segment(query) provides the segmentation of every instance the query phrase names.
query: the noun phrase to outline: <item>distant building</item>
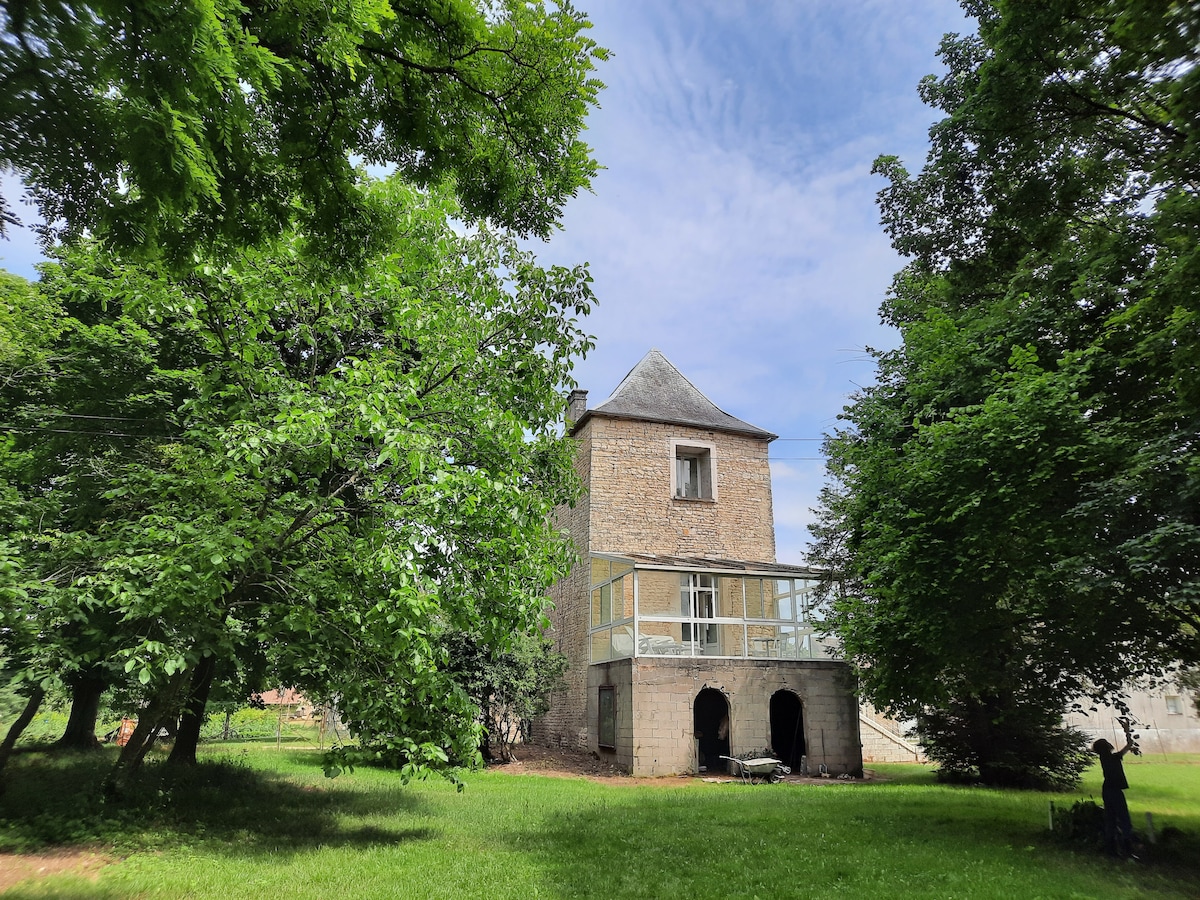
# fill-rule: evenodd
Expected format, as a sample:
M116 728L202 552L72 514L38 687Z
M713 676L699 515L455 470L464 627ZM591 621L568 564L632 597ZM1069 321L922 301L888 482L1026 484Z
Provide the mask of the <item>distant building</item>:
M1125 698L1143 754L1186 752L1193 753L1200 752L1200 718L1191 693L1172 682L1155 688L1136 685L1129 685ZM1067 717L1067 723L1087 733L1092 738L1105 738L1118 748L1124 744L1124 734L1116 718L1123 714L1113 707L1100 707L1095 710L1086 709Z
M576 466L587 492L575 508L560 510L560 521L575 541L581 562L553 589L552 638L570 661L566 688L552 697L551 711L534 725L533 741L595 752L636 776L726 770L726 757L769 748L787 764L836 775L862 772L858 708L850 672L834 646L817 636L814 591L820 573L808 567L776 563L768 446L777 436L722 412L654 349L639 362L604 403L588 410L585 391L573 392L568 413L570 434L578 441Z
M1154 688L1132 683L1126 687L1124 698L1144 755L1200 752L1200 717L1191 693L1177 684L1169 682ZM864 762L925 761L924 752L914 732L916 721L898 722L885 717L865 704L861 706ZM1066 716L1064 723L1086 733L1089 742L1104 737L1119 749L1126 740L1117 718L1125 714L1114 707L1102 706L1092 709L1080 701L1086 708Z

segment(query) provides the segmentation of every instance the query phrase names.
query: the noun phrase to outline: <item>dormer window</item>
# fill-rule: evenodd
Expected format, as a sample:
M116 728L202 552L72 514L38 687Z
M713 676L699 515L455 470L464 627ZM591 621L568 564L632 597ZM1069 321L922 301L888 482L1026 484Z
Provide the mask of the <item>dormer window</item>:
M702 500L716 500L716 481L714 467L714 448L712 444L700 442L672 441L674 464L672 476L672 496L677 499Z

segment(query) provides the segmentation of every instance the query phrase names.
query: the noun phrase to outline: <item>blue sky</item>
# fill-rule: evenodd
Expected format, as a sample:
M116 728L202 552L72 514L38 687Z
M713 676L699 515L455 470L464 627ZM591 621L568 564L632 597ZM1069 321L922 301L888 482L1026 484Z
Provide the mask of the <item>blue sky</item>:
M588 323L598 346L575 371L593 406L602 402L646 351L655 346L723 410L781 436L771 447L778 560L804 562L811 511L825 476L816 438L830 430L854 387L871 382L874 367L863 348L893 346L898 337L880 324L877 311L893 275L902 265L879 225L874 196L884 182L869 170L879 154L897 154L914 172L922 164L935 111L921 104L915 90L922 76L941 71L935 53L942 34L974 30L954 0L653 0L585 0L596 40L614 54L599 74L608 86L589 122L589 139L606 171L566 211L563 231L538 252L544 262L590 261L599 303Z
M869 172L879 154L897 154L915 171L924 159L927 131L937 115L916 98L919 78L940 71L934 52L943 33L972 30L952 0L579 0L594 23L591 36L613 53L598 75L608 86L589 122L588 139L604 169L588 193L569 203L559 235L534 247L542 263L590 263L599 302L587 325L598 345L575 372L592 405L599 404L647 351L656 346L699 388L727 412L782 436L771 449L778 560L803 562L815 500L824 478L817 439L831 429L854 387L871 382L873 366L863 347L892 347L897 337L879 324L877 309L901 263L880 228L874 198L883 181ZM0 266L32 278L37 244L27 232L0 244ZM19 196L14 181L5 176L4 195Z

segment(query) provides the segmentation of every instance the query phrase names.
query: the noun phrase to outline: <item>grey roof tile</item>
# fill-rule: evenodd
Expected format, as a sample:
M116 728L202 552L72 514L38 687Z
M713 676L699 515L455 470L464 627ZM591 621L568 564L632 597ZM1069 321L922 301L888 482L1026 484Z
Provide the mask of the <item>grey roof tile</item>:
M652 349L629 372L607 400L585 413L575 424L572 430L576 430L593 415L675 424L752 436L771 441L778 436L725 413L693 385L656 349Z

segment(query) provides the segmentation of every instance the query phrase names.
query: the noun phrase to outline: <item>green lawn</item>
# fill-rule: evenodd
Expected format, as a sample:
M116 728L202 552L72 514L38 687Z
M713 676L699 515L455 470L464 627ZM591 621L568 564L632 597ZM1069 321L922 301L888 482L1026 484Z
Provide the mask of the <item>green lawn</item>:
M885 782L747 786L676 779L617 784L494 772L470 774L462 794L441 780L404 787L392 772L364 769L331 781L323 777L317 753L260 746L214 751L226 763L205 766L179 784L149 782L139 795L106 805L90 790L99 774L93 758L50 761L37 755L21 755L0 809L0 849L34 852L50 846L85 846L102 850L115 860L93 880L63 874L16 886L5 897L172 898L184 897L619 898L938 897L1200 897L1200 757L1131 761L1129 798L1136 825L1150 809L1157 827L1180 829L1173 846L1154 848L1147 863L1118 862L1050 841L1046 831L1048 801L1070 804L1079 796L997 791L936 785L928 771L916 766L877 767ZM1099 795L1097 772L1091 771L1080 795Z

